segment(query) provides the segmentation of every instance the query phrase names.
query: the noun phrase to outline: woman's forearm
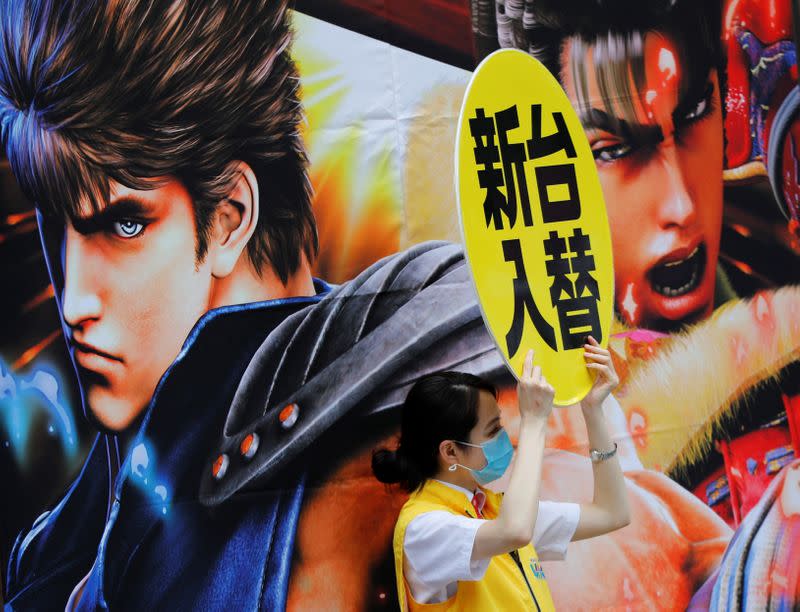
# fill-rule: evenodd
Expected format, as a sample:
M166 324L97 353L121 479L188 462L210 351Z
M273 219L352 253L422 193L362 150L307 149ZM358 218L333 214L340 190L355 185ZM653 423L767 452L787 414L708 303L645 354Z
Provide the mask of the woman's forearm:
M487 521L477 531L472 554L472 559L482 559L510 552L526 545L532 541L534 526L537 518L547 418L531 417L521 421L517 452L499 513L496 519Z
M553 406L554 389L542 376L540 367L533 365L533 351L529 349L524 363L522 376L518 385L518 395L520 418L520 430L515 461L498 516L495 520L488 521L478 529L473 548L473 559L485 558L506 553L524 546L532 540L534 526L538 512L538 505L547 422Z
M521 541L530 541L537 516L542 474L542 469L547 421L536 417L522 419L516 457L506 490L502 506L498 518L511 533L518 535Z
M608 513L611 523L608 528L614 529L628 524L630 513L624 476L617 455L600 462L593 463L594 481L593 505ZM590 448L602 451L610 450L614 447L601 406L583 408Z

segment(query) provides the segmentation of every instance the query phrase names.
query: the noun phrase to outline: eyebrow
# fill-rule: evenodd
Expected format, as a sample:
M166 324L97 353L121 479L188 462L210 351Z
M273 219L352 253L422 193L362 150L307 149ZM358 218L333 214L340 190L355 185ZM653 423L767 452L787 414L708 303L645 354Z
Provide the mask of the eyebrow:
M71 220L73 226L78 233L86 235L98 232L106 229L113 222L118 220L127 218L140 219L148 216L150 212L149 208L142 201L129 197L124 197L110 204L101 210L87 217L73 217Z
M631 123L622 118L613 116L602 110L595 108L591 108L580 113L579 118L585 130L595 129L613 134L634 145L655 144L663 140L664 136L661 127L657 125L637 123ZM713 83L707 78L695 80L681 97L672 113L673 121L676 126L682 125L682 119L699 100L709 97L713 91Z
M580 120L585 130L594 129L610 133L634 144L653 144L663 140L663 131L659 125L636 123L631 123L619 117L613 117L605 111L595 108L591 108L580 113Z

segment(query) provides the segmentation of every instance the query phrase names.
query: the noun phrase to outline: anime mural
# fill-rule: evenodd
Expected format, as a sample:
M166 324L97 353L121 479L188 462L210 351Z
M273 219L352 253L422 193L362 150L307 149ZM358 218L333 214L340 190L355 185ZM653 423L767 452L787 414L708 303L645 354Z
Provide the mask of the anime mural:
M441 0L437 1L287 0L7 0L0 5L0 284L0 553L3 603L11 610L92 609L397 610L391 538L404 495L375 481L369 469L372 450L397 439L399 407L413 381L434 370L453 369L485 376L498 386L504 422L513 439L518 426L514 380L485 329L460 242L453 164L459 110L472 69L493 50L516 47L539 59L563 87L589 142L606 204L614 266L614 318L608 342L622 384L604 406L627 478L632 524L607 536L570 544L566 562L541 564L559 610L791 610L800 600L800 420L800 187L798 153L800 95L792 5L788 0ZM587 438L577 405L553 409L543 472L544 498L587 501L593 488ZM498 189L507 194L506 149L496 144ZM503 143L521 143L529 136L504 125Z

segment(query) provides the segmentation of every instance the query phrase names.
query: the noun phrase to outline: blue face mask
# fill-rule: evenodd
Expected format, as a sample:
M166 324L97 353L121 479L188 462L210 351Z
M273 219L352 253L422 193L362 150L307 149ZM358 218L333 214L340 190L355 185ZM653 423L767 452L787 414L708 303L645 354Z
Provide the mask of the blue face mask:
M514 448L506 431L503 428L495 437L480 445L473 444L465 442L460 442L461 444L481 448L486 459L486 465L479 470L470 469L465 466L460 466L471 471L477 482L481 485L485 485L499 478L507 471L513 456Z

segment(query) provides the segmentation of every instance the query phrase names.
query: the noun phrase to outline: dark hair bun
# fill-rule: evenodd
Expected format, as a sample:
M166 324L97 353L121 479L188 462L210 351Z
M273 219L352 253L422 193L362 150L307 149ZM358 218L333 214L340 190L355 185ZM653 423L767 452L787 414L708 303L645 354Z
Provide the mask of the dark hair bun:
M401 450L391 450L383 448L373 452L371 465L374 475L380 482L388 484L394 484L408 481L410 467L407 459Z

